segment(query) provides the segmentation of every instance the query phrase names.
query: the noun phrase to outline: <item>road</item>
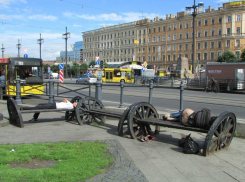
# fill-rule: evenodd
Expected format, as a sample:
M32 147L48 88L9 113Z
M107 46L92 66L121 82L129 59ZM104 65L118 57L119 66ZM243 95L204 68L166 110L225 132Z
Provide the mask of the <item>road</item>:
M244 111L245 105L245 95L241 94L220 93L216 94L211 92L212 93L207 93L203 91L184 90L183 95L183 108L191 108L195 110L200 110L203 108L209 108L214 115L218 115L224 111L229 111L235 113L239 121L245 123L245 119L243 119L245 115ZM180 108L180 90L175 88L153 88L152 100L152 104L156 109L160 113L173 112L177 112ZM123 91L124 92L123 103L125 108L134 103L139 102L148 102L149 94L149 87L128 87L126 86ZM111 86L108 84L104 84L102 88L102 101L105 106L119 107L120 101L120 86ZM73 90L74 89L78 89L85 86L84 85L70 84L71 83L75 83L75 79L62 84L63 86ZM64 97L70 97L77 96L77 93L68 93L61 96ZM83 89L85 90L79 91L82 93L88 95L88 89ZM66 88L59 88L59 92L68 91ZM92 85L92 96L94 96L95 91L95 87ZM135 86L133 85L128 85L129 86Z

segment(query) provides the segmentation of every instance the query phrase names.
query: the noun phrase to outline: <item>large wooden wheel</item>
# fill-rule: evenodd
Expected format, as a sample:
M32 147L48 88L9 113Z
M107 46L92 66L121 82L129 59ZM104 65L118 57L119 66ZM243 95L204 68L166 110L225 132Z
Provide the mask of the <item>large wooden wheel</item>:
M76 115L78 123L81 125L85 122L92 123L96 123L100 124L105 122L106 118L107 117L99 114L92 114L88 112L92 109L104 109L104 107L102 103L98 100L96 98L90 97L86 97L82 99L81 99L78 104L76 108Z
M128 125L128 121L127 123L128 118L128 114L131 109L135 104L133 104L129 106L124 112L119 121L118 126L118 136L126 136L124 135L129 134Z
M9 120L10 124L12 124L16 126L21 128L24 127L22 116L20 110L19 110L17 105L14 99L13 98L9 98L7 101L7 105L9 116Z
M77 121L76 116L75 109L73 109L69 111L66 111L65 116L66 121ZM72 98L70 102L72 103L77 102L83 98L79 96L75 96L77 97Z
M236 128L236 117L234 113L229 112L225 111L219 115L210 128L208 132L204 143L203 150L203 154L204 156L208 156L211 153L217 152L221 150L228 149L234 135Z
M142 119L155 118L159 118L159 116L155 108L150 104L146 102L141 102L136 104L130 109L130 110L128 114L127 123L128 123L128 127L130 134L131 138L135 139L140 136L144 135L145 136L149 134L149 135L153 135L153 133L151 129L149 124L141 124L136 121Z

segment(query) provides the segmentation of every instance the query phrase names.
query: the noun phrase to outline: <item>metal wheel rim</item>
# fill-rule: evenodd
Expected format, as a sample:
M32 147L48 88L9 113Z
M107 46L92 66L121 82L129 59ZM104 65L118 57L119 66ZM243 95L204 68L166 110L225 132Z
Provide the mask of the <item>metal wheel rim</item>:
M153 133L151 129L149 124L140 124L136 121L139 119L155 118L159 118L158 114L155 108L150 104L146 102L140 102L142 103L135 104L131 109L129 112L128 117L128 126L131 138L135 139L140 136L143 135L145 136L149 134L152 135L153 135Z
M223 150L228 149L234 135L236 128L236 118L234 114L229 112L223 112L214 122L210 128L205 140L203 150L203 154L204 156L208 156L209 154L217 152Z

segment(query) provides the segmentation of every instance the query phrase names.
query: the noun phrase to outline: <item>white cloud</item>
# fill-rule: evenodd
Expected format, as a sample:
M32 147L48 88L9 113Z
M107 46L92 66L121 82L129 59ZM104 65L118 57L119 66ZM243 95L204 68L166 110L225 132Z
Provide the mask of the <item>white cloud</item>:
M83 27L83 25L74 24L73 26L76 27Z
M53 21L57 19L57 17L50 15L33 15L28 17L30 18L28 19L41 20L49 20Z
M0 19L3 20L8 20L17 19L24 20L23 16L21 15L8 15L0 14Z
M70 12L67 12L63 13L63 15L68 18L79 18L88 20L105 21L112 21L129 22L136 21L140 19L142 19L141 13L137 12L131 12L116 14L117 13L102 14L96 15L82 14L78 14ZM153 14L149 14L145 13L143 18L145 18L154 19L156 16L161 17L165 17L165 15Z
M0 0L0 9L8 9L10 4L11 4L15 3L19 1L19 2L27 4L25 3L27 3L26 0Z

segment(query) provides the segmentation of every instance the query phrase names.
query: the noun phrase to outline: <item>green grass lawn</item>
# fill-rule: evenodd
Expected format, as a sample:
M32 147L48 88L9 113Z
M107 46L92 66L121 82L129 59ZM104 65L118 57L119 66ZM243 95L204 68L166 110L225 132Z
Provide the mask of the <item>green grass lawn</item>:
M0 181L16 182L19 181L36 181L34 182L43 181L83 181L87 179L103 172L111 166L114 162L114 158L110 154L107 146L102 142L97 141L95 142L82 142L70 143L66 142L52 143L36 143L32 144L10 145L0 145ZM12 168L11 163L16 162L21 162L21 164L25 164L33 159L38 159L42 161L47 160L54 160L55 164L51 167L47 168L41 168L35 169L23 168L20 164L17 168ZM13 148L15 152L10 152ZM29 166L34 168L36 166Z

